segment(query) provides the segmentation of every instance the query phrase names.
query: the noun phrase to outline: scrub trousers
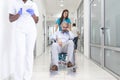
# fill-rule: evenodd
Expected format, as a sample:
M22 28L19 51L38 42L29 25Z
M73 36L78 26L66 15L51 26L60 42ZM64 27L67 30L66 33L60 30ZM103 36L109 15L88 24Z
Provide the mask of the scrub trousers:
M33 52L36 39L36 34L37 36L36 31L36 27L30 27L24 30L25 31L18 29L16 29L15 33L16 47L15 62L15 74L14 74L15 76L15 80L31 80L32 75L33 61L34 56Z

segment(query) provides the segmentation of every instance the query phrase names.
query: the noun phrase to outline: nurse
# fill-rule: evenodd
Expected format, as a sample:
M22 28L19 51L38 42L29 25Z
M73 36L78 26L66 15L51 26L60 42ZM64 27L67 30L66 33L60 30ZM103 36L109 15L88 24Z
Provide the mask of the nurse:
M71 32L71 21L69 17L68 18L69 14L69 11L66 9L64 9L62 13L61 17L56 20L55 31L56 33L57 30L62 31L61 23L65 21L66 22L69 24L69 29Z
M9 20L12 24L13 28L14 26L15 32L15 37L16 51L14 60L15 62L15 66L14 68L15 72L14 76L15 80L31 80L33 64L33 51L35 43L36 37L36 23L38 23L38 18L39 14L36 4L30 0L14 0L14 3L13 1L9 8Z

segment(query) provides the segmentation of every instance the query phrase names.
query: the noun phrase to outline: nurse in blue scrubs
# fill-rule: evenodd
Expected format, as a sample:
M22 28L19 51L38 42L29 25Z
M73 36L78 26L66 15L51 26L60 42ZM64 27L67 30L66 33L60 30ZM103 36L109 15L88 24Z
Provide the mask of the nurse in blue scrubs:
M62 30L61 26L60 26L63 21L67 22L69 25L69 29L71 32L71 20L67 17L69 16L69 12L66 8L65 10L63 10L61 17L57 19L55 27L55 33L57 30L61 31Z

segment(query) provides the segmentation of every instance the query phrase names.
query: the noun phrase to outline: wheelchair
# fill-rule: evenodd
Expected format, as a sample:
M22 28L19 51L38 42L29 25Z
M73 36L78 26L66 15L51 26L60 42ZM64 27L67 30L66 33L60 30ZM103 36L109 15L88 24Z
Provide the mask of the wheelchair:
M67 53L61 52L63 53L59 53L58 56L58 61L59 59L58 63L60 67L61 66L64 67L62 66L67 67ZM74 71L72 72L76 72L76 68L75 59L75 52L73 55L73 60L74 62L73 67L70 68L66 68L68 69ZM52 42L53 43L56 41ZM51 56L52 56L52 55L51 54ZM52 64L51 63L51 65L52 65Z
M59 58L59 62L58 62L60 67L61 64L62 66L66 66L67 64L66 59L67 61L67 53L59 53L58 58ZM74 58L73 62L74 61L73 67L67 69L73 70L71 71L76 72L76 68L75 59L75 52L73 56Z

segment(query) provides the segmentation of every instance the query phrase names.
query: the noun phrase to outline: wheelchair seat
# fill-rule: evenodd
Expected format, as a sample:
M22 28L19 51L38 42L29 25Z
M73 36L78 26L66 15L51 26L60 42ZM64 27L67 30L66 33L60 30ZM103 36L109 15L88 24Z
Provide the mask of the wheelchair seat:
M59 64L67 65L66 61L67 55L67 53L62 53L64 52L61 53L60 52L58 56L59 60ZM74 73L75 71L76 73L76 67L74 65L72 69Z
M66 59L67 53L62 53L64 52L60 53L59 53L58 57L59 55L59 61L64 61L65 63Z

